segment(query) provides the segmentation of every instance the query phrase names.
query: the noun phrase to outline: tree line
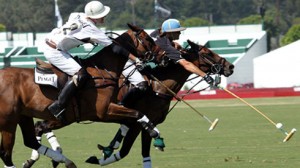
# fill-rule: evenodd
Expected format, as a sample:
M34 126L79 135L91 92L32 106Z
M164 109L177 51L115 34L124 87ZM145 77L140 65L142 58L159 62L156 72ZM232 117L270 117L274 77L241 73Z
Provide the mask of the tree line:
M156 28L160 26L163 21L168 18L176 18L180 20L185 27L197 26L222 25L263 23L265 29L270 37L277 39L278 46L282 36L286 35L290 28L300 23L300 0L208 0L186 0L182 1L166 0L158 0L159 5L172 13L168 16L157 10L155 12L154 0L100 0L103 4L111 7L111 11L105 21L105 27L110 30L127 29L127 23L132 23L140 26L144 28ZM56 18L54 14L54 0L0 0L0 31L21 32L47 32L52 30L56 25ZM58 4L64 23L71 12L83 12L85 4L91 0L58 0ZM283 40L282 44L290 43L288 40ZM294 38L285 38L292 39Z

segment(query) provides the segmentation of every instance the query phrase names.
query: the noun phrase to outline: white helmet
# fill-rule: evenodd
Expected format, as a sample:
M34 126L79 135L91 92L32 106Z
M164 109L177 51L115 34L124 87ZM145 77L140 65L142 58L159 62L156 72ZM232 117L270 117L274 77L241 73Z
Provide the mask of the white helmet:
M101 2L97 1L92 1L87 4L86 3L85 9L85 13L87 16L88 17L93 19L97 19L105 17L110 11L110 7L106 6L104 6Z

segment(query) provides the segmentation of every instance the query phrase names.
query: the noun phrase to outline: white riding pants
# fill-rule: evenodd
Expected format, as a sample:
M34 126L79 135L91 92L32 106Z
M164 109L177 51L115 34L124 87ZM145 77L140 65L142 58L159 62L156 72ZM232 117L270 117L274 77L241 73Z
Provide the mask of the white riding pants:
M46 45L44 52L44 55L49 62L64 72L71 76L72 76L76 73L82 68L72 57L68 52L62 51L57 50L50 47Z
M122 73L125 77L128 77L129 82L134 85L136 86L139 83L145 81L144 77L142 76L138 70L137 70L133 61L129 59L126 63L124 67L124 69Z

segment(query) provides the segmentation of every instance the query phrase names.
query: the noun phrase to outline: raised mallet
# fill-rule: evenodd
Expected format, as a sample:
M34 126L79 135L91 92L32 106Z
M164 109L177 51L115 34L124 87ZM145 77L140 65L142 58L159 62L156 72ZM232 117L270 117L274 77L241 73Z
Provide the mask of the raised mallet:
M195 112L206 120L211 124L210 128L207 130L211 131L215 128L218 123L219 119L217 118L213 121L212 122L209 118L202 114L188 103L181 98L177 96L177 94L170 89L170 88L160 81L154 76L151 73L150 75L151 77L161 85L167 89L176 99L183 102L187 105Z
M252 105L232 92L227 89L220 86L218 87L222 89L225 91L241 101L253 109L260 114L276 127L276 128L285 134L286 136L283 141L284 142L288 141L294 134L296 131L296 130L294 127L289 133L283 129L283 124L281 123L277 123L277 124L263 113Z

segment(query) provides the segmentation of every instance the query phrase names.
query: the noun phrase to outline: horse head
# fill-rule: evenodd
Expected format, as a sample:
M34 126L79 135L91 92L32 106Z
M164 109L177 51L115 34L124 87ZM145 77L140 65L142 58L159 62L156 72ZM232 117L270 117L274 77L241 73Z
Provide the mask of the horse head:
M128 24L129 29L125 32L118 36L117 38L113 39L114 43L118 44L142 60L147 60L159 57L165 53L159 48L151 37L141 28L132 24ZM85 63L86 67L92 67L96 66L103 69L104 68L112 73L116 73L116 75L109 75L115 77L120 75L127 60L125 57L121 57L113 53L110 47L106 47L101 50L94 55L89 58L89 59L81 61L81 62ZM91 70L91 74L97 75L99 73L98 70ZM111 56L104 56L109 55Z
M160 49L161 48L157 46L152 38L141 28L128 23L129 24L127 24L130 29L127 32L130 37L134 40L135 48L136 48L136 52L132 52L141 59L144 60L150 60L162 58L164 54L164 51Z
M231 75L232 74L234 69L234 65L229 62L224 58L220 56L206 47L201 45L199 45L189 40L187 40L188 44L189 44L190 48L186 49L183 50L183 54L182 54L184 58L192 62L203 71L207 73L218 74L223 75L227 77Z

